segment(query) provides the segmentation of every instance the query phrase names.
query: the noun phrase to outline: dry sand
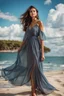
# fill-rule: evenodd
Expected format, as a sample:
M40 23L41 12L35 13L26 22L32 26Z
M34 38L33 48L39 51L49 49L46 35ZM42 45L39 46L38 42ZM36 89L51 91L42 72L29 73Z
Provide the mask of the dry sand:
M0 96L31 96L31 86L25 86L27 85L19 86L15 86L15 87L11 85L8 81L6 81L2 78L0 78ZM44 73L49 82L59 90L57 91L55 91L48 95L45 96L64 96L64 71L55 71L53 72L46 72ZM44 96L46 95L41 95L43 94L37 92L37 96Z

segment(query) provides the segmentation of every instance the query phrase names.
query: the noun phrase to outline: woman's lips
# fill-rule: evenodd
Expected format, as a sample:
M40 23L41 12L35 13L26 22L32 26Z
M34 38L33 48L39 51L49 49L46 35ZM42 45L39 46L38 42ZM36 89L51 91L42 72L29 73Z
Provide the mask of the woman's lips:
M34 14L31 15L34 16Z

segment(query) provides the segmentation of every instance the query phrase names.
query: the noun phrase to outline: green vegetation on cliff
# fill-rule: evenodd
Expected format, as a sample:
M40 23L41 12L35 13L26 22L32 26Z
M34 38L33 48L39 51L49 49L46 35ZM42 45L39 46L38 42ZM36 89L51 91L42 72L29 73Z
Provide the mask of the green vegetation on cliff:
M9 40L0 40L0 50L15 50L19 48L22 43L22 41ZM44 45L44 50L45 52L49 52L51 50L45 46Z

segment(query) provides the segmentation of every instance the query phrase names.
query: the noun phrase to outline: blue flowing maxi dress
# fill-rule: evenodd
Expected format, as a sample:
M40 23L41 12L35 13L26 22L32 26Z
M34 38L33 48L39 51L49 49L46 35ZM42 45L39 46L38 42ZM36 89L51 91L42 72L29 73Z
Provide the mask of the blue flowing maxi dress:
M41 91L43 94L48 94L57 89L50 84L49 83L43 73L43 61L41 61L41 46L40 42L38 38L38 35L42 40L46 40L46 38L45 33L41 31L38 25L37 24L35 25L31 28L27 28L27 29L24 35L23 41L25 41L25 43L22 47L20 51L18 52L16 61L15 62L15 63L10 66L6 67L7 68L2 68L1 73L4 78L9 81L10 81L10 83L16 86L21 86L25 84L28 84L29 87L30 78L31 80L30 75L31 71L33 70L33 79L37 90ZM34 68L34 70L32 69Z

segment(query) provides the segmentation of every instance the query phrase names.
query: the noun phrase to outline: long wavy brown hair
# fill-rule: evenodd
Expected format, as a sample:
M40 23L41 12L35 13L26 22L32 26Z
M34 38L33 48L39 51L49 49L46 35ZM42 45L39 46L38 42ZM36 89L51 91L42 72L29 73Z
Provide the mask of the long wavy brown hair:
M31 25L32 19L30 15L30 12L31 8L35 8L37 13L37 14L36 18L39 19L38 11L34 6L30 6L26 11L26 12L23 13L20 17L20 21L23 26L23 31L26 31L27 27L29 27L30 23Z

